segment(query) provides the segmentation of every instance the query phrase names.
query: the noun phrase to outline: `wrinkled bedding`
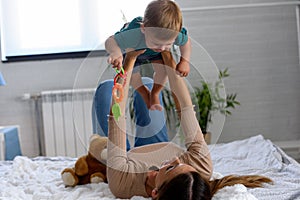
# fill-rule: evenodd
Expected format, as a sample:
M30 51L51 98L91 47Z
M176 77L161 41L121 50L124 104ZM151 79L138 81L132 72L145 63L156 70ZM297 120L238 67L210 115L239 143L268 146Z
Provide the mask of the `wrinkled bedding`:
M248 191L258 199L261 200L300 200L300 164L286 154L269 140L264 139L262 135L258 135L244 140L236 141L226 144L218 144L214 146L211 146L212 157L214 164L214 170L221 173L223 175L236 174L238 175L255 174L263 175L269 177L274 181L273 185L266 184L264 188L247 189Z
M270 141L265 139L260 135L243 140L235 141L230 143L213 145L209 145L214 165L214 178L218 178L226 175L233 174L241 175L246 174L258 174L268 176L274 180L274 184L270 185L266 184L264 188L248 189L242 185L238 184L230 187L225 187L215 194L213 200L251 200L260 199L258 200L300 199L300 165L294 160L286 155L281 149L277 147ZM64 168L73 166L77 158L59 157L39 157L31 159L24 156L18 156L12 161L0 161L0 199L32 199L36 200L41 199L98 199L109 200L116 199L109 190L108 185L104 183L83 185L72 188L64 186L61 179L60 173ZM136 196L131 198L133 200L145 200L146 198Z

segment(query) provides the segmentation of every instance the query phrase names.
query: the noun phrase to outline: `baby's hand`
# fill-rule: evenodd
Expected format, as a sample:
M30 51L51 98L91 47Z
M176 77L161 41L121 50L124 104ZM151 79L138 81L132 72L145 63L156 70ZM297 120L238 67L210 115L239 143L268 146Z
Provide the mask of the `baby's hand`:
M121 69L123 61L123 55L118 53L111 53L108 58L107 61L108 63L113 65L113 68Z
M177 64L176 69L177 73L181 76L184 77L188 76L188 75L190 71L190 67L189 62L185 60L182 60Z

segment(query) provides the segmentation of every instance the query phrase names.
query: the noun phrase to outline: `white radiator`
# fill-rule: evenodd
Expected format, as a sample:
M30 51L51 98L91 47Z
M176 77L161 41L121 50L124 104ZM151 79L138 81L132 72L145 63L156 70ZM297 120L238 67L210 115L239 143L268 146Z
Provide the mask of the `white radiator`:
M42 104L42 118L44 137L44 145L45 156L63 156L78 157L87 153L87 150L89 138L92 133L92 102L95 91L94 89L77 89L75 90L43 91L40 96Z

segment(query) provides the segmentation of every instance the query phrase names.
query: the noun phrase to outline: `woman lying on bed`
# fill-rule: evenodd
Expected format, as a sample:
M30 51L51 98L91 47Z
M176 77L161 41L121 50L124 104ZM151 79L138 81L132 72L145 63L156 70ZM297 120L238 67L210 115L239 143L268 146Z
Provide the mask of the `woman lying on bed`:
M176 74L175 69L176 65L170 52L166 51L161 53L166 66L165 70L168 76L171 89L180 104L177 107L181 122L181 127L184 134L187 150L183 150L171 142L165 142L147 145L135 148L127 152L126 149L126 121L124 115L116 119L111 112L108 120L109 134L107 168L107 174L109 187L114 195L119 198L130 198L134 196L152 197L154 199L177 199L188 200L211 199L214 193L220 188L240 183L248 187L261 187L263 183L271 183L270 179L260 176L227 176L221 179L210 181L213 169L210 154L207 145L204 140L202 133L195 115L190 95L184 79ZM121 113L125 113L125 107L128 96L128 91L132 68L136 57L144 51L132 51L127 53L124 63L124 68L127 72L126 82L122 77L116 81L124 83L124 98L119 104L121 109ZM112 104L116 103L113 98Z

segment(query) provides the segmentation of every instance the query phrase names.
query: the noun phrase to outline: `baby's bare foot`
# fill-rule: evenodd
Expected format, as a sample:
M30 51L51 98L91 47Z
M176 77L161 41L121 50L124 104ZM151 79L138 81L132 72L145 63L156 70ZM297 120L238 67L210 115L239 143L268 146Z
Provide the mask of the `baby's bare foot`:
M150 110L155 110L162 111L163 109L162 105L160 104L159 95L153 94L151 94L150 99L151 107L150 105Z
M155 105L151 105L150 110L155 110L162 111L163 107L159 104L153 104Z

